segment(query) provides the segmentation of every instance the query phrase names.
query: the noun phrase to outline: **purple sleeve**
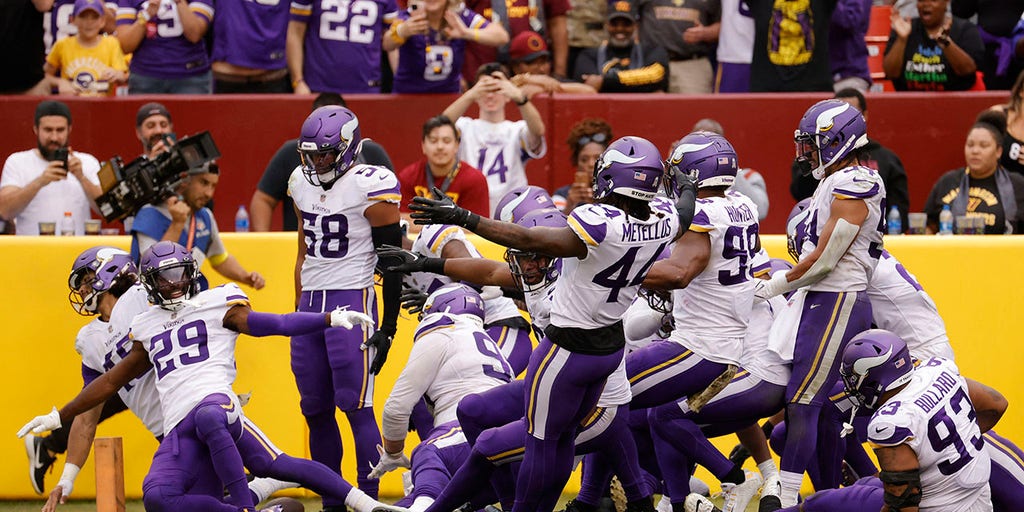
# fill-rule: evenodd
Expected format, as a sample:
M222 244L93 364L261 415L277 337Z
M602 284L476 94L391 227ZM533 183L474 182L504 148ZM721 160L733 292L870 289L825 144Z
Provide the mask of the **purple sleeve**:
M600 220L604 218L600 213L592 212L593 205L584 205L573 210L568 217L568 226L588 245L593 246L597 246L604 240L607 235L607 225ZM588 222L585 217L593 219L594 223Z
M83 362L81 369L83 381L83 388L87 386L97 378L103 374L98 371L87 366Z
M875 183L870 189L864 190L853 190L838 188L833 189L833 195L844 198L851 199L864 199L873 197L880 192L880 187L878 183Z
M290 11L290 20L304 23L308 23L312 14L312 8L313 10L312 2L308 0L295 0L291 2Z
M299 335L323 330L328 326L323 313L298 312L285 314L262 313L253 311L248 314L247 322L250 336L261 337L274 335L289 336Z

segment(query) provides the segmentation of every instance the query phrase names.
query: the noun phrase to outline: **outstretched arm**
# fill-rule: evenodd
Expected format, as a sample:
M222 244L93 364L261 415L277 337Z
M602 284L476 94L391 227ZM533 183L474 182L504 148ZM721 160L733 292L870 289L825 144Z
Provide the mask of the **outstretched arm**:
M368 316L359 312L336 310L328 313L297 312L285 314L262 313L254 311L246 304L240 304L230 308L223 318L224 327L233 331L257 337L261 337L277 335L282 336L293 336L305 334L322 330L328 327L339 327L350 328L357 323L366 326L373 326L373 320Z
M698 275L705 269L710 258L711 248L710 235L707 233L688 230L677 242L669 258L655 263L643 281L643 286L650 289L669 290L684 288Z

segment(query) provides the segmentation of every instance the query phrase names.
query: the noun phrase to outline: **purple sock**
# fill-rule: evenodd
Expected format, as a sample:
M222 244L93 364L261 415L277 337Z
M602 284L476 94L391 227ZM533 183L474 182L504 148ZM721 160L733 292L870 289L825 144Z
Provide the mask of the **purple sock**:
M526 439L526 448L516 485L516 499L512 512L530 512L538 510L551 510L557 501L561 491L568 479L572 469L574 444L574 433L570 432L555 439L540 440L529 434ZM550 507L544 508L549 503Z
M372 498L377 499L379 487L379 480L367 478L369 473L379 460L379 455L375 447L381 443L381 436L372 407L367 407L345 412L352 430L354 439L357 471L357 482L360 489Z
M309 439L311 458L325 466L333 472L340 476L341 472L342 447L340 431L332 407L331 411L320 414L306 416L306 420L309 430ZM323 500L323 507L344 506L344 501L334 501L325 496Z
M320 495L326 500L343 504L346 497L352 488L351 484L322 464L310 460L292 457L282 453L271 463L267 474L263 475L285 481L296 482Z
M788 430L793 432L787 433L785 446L781 461L781 470L799 474L806 471L815 455L818 435L818 420L821 410L820 406L789 403L787 407L786 420Z
M211 403L199 407L194 413L197 437L208 447L215 473L230 495L224 498L226 502L239 508L254 508L253 498L248 488L242 459L235 441L241 434L240 420L229 423L226 412L219 404Z
M515 500L515 487L516 477L521 464L518 460L496 467L490 480L492 489L498 501L501 505L502 510L511 510Z
M613 472L611 466L605 457L598 453L589 453L583 457L581 476L581 485L580 490L575 499L580 502L590 505L597 506L600 499L604 496L612 477Z
M845 439L846 443L846 448L844 458L859 478L860 477L871 476L877 473L878 469L869 457L864 449L860 439L851 434Z
M276 314L251 311L247 318L248 334L255 337L261 337L274 335L289 336L300 335L325 329L329 326L323 313L299 312L284 314Z

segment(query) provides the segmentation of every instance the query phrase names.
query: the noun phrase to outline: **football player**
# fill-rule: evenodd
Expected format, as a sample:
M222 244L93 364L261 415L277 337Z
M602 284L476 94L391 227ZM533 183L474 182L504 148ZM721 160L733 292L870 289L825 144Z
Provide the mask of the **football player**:
M302 164L289 178L288 190L300 221L295 277L297 311L327 313L339 307L377 317L377 302L374 289L375 247L382 244L399 245L402 238L398 205L401 198L397 177L387 168L356 163L362 143L357 117L347 108L332 105L316 109L304 122L298 144ZM340 474L342 443L335 415L336 407L346 414L354 438L358 485L365 493L376 497L379 482L366 476L379 459L375 447L382 441L372 408L374 377L383 365L397 329L401 289L401 275L384 271L382 284L384 311L378 328L326 329L291 338L291 364L301 398L300 407L308 425L311 457ZM324 508L340 507L344 504L324 498Z
M781 464L782 505L795 506L804 473L815 454L821 410L834 383L838 381L838 360L851 337L869 328L871 323L871 304L865 291L882 250L883 209L885 194L884 185L875 170L859 165L859 149L867 143L866 126L862 115L854 108L840 100L826 100L809 107L796 129L797 164L821 181L812 198L807 217L800 227L807 233L801 259L791 271L773 275L771 280L758 282L755 295L760 301L793 290L798 290L773 325L770 343L780 352L793 357L793 374L787 390L786 417L790 430Z
M141 260L142 281L153 306L134 318L130 328L131 348L115 366L94 380L61 409L33 419L19 431L19 436L52 430L107 399L140 375L154 373L166 433L143 485L145 509L159 511L188 510L232 511L253 510L253 498L248 488L243 463L253 474L298 482L320 494L337 499L358 510L366 512L382 504L347 483L331 470L316 462L293 458L279 451L243 413L231 386L236 372L234 349L239 332L258 337L274 335L288 336L332 326L343 327L373 322L363 313L338 310L327 313L299 312L279 315L251 311L246 294L233 283L198 293L198 268L190 252L174 242L163 241L149 248ZM211 494L210 485L215 485L216 496ZM229 496L220 499L226 487Z

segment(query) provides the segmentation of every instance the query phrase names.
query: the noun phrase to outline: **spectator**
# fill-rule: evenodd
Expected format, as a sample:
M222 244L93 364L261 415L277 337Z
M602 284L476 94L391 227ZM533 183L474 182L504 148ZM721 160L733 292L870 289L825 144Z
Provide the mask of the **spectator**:
M422 149L424 158L402 169L398 174L402 196L400 211L404 214L410 213L408 206L414 196L433 198L432 190L435 186L461 207L483 216L488 216L490 211L488 188L487 180L480 171L466 163L458 160L460 137L454 123L442 114L429 119L423 126L422 137Z
M527 185L525 166L526 160L542 158L546 154L545 129L542 118L527 96L506 77L497 64L487 64L478 71L475 85L467 91L444 110L443 115L455 121L461 135L459 158L485 173L487 177L491 211L506 193L515 188ZM514 122L505 119L505 106L510 100L518 106L522 120ZM462 116L472 103L478 104L480 118L475 119Z
M580 204L593 202L593 184L594 168L598 159L614 138L611 126L604 119L592 118L580 121L571 128L567 143L571 152L570 161L575 171L574 180L571 184L563 186L555 190L552 199L556 207L567 214Z
M893 13L891 20L892 30L889 37L883 62L886 77L892 81L895 89L901 91L949 91L968 90L975 85L977 64L983 56L984 48L977 27L968 21L947 15L948 0L919 0L918 5L919 18L911 20Z
M697 94L707 94L713 92L713 72L710 57L719 35L721 15L721 0L637 0L641 27L640 40L645 48L661 47L667 51L670 62L668 91L672 93Z
M394 75L393 91L397 93L457 93L461 91L460 76L467 40L490 46L499 46L508 43L509 38L501 24L488 22L484 17L460 4L456 9L447 9L447 0L418 0L410 2L408 10L400 11L398 15L399 21L392 24L387 36L383 40L383 49L388 52L398 48L398 68Z
M212 198L219 181L219 168L214 162L189 171L189 175L177 190L179 195L170 197L161 205L145 205L136 213L131 229L132 238L131 255L137 262L141 254L160 241L170 241L178 243L189 251L200 267L207 258L215 270L225 278L248 285L258 290L264 287L266 280L257 272L248 272L234 256L228 253L220 238L217 224L212 211L205 206ZM207 289L210 285L204 276L200 276L201 290Z
M1001 166L1011 172L1024 176L1024 106L1022 102L1024 98L1024 72L1020 72L1010 92L1009 102L1004 105L999 105L993 108L1006 114L1006 132L1003 142L1003 152L1000 161Z
M0 94L31 94L42 95L49 94L53 83L51 78L44 76L43 67L45 57L43 35L43 13L49 10L53 4L53 0L10 0L0 2L0 44L4 51L0 53L0 69L5 70L0 75Z
M80 95L99 96L113 96L116 90L116 85L128 82L127 61L116 38L101 33L104 13L104 6L101 0L75 0L72 22L77 29L76 34L57 41L47 58L44 68L47 75L68 83L62 90L71 89Z
M978 69L982 71L986 89L991 90L1006 90L1010 89L1017 75L1024 70L1024 62L1014 59L1013 36L1014 28L1024 13L1024 3L1017 1L1002 2L998 1L958 0L952 2L952 15L967 20L977 15L977 25L979 34L984 44L984 55L978 62Z
M571 8L569 0L510 0L503 2L495 2L491 0L471 0L465 3L467 7L479 13L493 22L502 24L512 40L522 32L531 31L539 33L543 39L550 42L553 49L553 74L561 78L568 77L568 46L567 13ZM508 64L511 47L502 47L495 49L477 44L469 44L467 48L466 63L463 67L462 73L467 82L475 81L475 74L481 65L497 61Z
M287 194L288 180L294 170L302 164L297 150L298 138L286 140L269 162L257 186L250 203L250 230L256 232L270 231L273 213L278 204L282 202L283 224L283 231L297 231L298 223L291 197ZM367 138L362 138L362 145L355 163L381 166L393 171L393 165L388 155L382 146ZM312 112L323 106L332 105L347 106L341 95L334 93L320 93L312 103Z
M574 69L576 79L594 88L599 92L651 92L668 90L668 55L663 47L647 47L635 40L636 24L636 16L630 3L625 0L619 0L609 5L609 11L606 27L609 37L596 48L589 48L581 52Z
M570 0L570 8L566 15L567 36L568 42L567 76L576 76L575 65L579 55L584 49L595 48L608 38L605 28L605 20L608 4L606 0Z
M730 188L739 192L746 196L757 206L759 221L767 217L769 206L769 198L765 181L762 175L754 169L748 168L739 168L734 183ZM692 129L693 132L704 131L715 133L724 137L724 130L720 123L713 119L706 118L698 121Z
M831 18L837 0L810 0L799 2L776 2L772 0L747 0L755 24L754 50L751 65L751 92L834 91L828 46Z
M531 31L525 31L515 36L509 47L509 56L513 76L510 80L530 98L539 93L593 94L597 92L595 88L585 84L570 81L552 76L550 56L547 45L539 34Z
M72 22L72 15L74 8L75 0L54 0L49 12L44 14L44 39L45 51L47 56L56 42L66 37L76 35L78 30ZM101 33L110 34L115 33L117 4L116 0L110 0L103 6Z
M15 220L17 235L39 235L39 222L59 222L67 211L72 213L76 235L84 235L84 222L91 217L90 209L94 201L101 193L98 176L99 163L92 155L71 150L69 143L72 125L71 112L67 105L58 101L43 101L36 107L33 129L37 139L37 148L11 154L5 162L0 180L0 217L8 221ZM66 161L61 156L62 151L66 156Z
M132 54L128 86L130 94L208 94L212 92L210 65L204 37L215 12L211 0L139 0L118 0L117 26L116 35L124 52Z
M217 3L218 12L213 24L212 57L212 69L215 93L292 93L288 75L285 54L286 36L289 17L289 1L228 1Z
M286 58L295 94L308 94L312 92L358 93L379 93L381 89L381 53L382 37L387 27L395 20L398 10L395 0L353 0L349 2L324 2L309 0L295 0L292 5L286 40Z
M717 73L715 81L715 93L742 93L750 91L750 65L752 60L755 28L752 16L746 0L721 0L722 8L720 30L717 49Z
M174 142L176 138L170 113L161 103L151 102L141 106L136 115L136 134L142 145L144 155L151 159L155 159L160 153L167 151Z
M900 212L904 229L908 229L909 197L906 172L900 158L891 150L868 136L868 142L862 148L864 156L860 159L861 164L876 170L884 183L886 191L886 199L887 209L897 205ZM792 178L790 188L793 198L798 201L811 196L819 182L810 176L803 176L794 166L791 170ZM834 97L851 105L860 111L866 123L869 122L868 107L865 96L856 89L849 88L838 91Z
M985 234L1019 234L1024 226L1024 176L1009 172L999 165L1003 137L1002 128L985 121L974 123L967 137L964 148L966 166L945 173L937 181L929 194L925 208L928 219L928 230L933 233L938 231L939 216L944 205L949 205L954 216L983 217L985 225Z
M863 93L868 91L872 82L868 65L868 52L865 38L868 30L873 0L838 0L831 18L831 25L829 31L829 52L834 91L839 91L848 88L853 88Z

